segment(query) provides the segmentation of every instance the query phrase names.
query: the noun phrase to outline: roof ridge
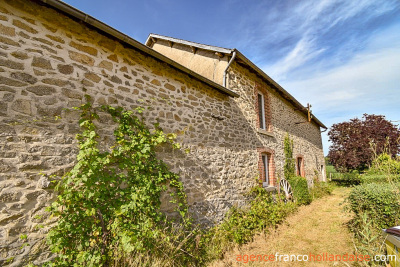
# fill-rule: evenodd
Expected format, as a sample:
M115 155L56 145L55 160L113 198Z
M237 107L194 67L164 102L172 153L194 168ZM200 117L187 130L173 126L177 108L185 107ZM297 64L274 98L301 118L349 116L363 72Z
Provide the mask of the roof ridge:
M302 104L294 97L280 85L250 60L239 51L235 47L234 49L230 49L214 46L202 44L177 38L150 33L145 43L146 46L151 47L153 43L160 39L174 43L178 43L196 48L228 54L231 54L232 52L236 52L238 58L245 64L258 74L261 78L265 80L273 86L279 94L280 94L294 106L304 114L308 117L308 112L306 107ZM327 129L327 127L313 115L313 121L323 128Z
M154 39L160 39L176 43L178 43L195 47L207 50L209 50L224 53L229 53L233 52L236 48L227 48L216 46L190 41L178 38L163 35L152 33L150 33L145 43L146 46L151 46L151 43L154 42Z

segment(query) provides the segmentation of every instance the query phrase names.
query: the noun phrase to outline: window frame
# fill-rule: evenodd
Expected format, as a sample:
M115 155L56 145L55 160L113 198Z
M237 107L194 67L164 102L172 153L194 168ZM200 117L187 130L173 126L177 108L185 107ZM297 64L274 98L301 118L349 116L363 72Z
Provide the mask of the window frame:
M273 131L271 120L271 112L270 97L267 85L258 83L256 83L254 90L254 108L256 112L256 128L257 132L262 134L271 135ZM262 100L260 105L259 97L260 95ZM262 117L263 121L260 121L260 117Z
M265 95L258 91L257 96L258 112L259 128L265 130L267 130L266 116L265 111ZM261 96L261 100L260 102L260 98ZM260 103L261 101L261 105ZM260 120L261 118L261 122Z
M271 186L270 185L270 177L269 179L270 173L269 175L270 169L269 163L270 157L267 153L262 153L264 154L261 154L263 170L263 178L262 176L263 187Z
M273 150L268 148L263 147L259 147L257 148L258 156L258 161L259 179L259 183L260 187L265 187L263 188L271 187L275 187L276 185L276 169L274 160L275 154ZM264 159L268 160L267 161L267 165L266 163L268 169L265 168ZM268 178L268 181L266 181L266 178ZM265 175L268 174L268 177Z

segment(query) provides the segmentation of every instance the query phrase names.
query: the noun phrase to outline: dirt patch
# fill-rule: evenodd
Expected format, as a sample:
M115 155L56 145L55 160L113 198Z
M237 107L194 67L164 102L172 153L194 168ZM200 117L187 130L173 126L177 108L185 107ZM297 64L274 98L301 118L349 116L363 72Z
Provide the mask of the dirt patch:
M267 234L261 234L255 237L254 241L239 248L236 248L226 254L223 260L217 261L209 265L210 267L241 266L347 266L351 265L347 262L332 261L283 262L285 256L282 256L280 262L269 262L260 260L251 262L249 257L247 263L237 261L238 255L275 255L276 252L280 255L307 255L311 259L313 255L317 261L320 255L338 254L340 255L349 254L353 254L353 250L352 236L345 225L350 219L350 215L343 211L343 201L350 191L348 188L336 188L331 195L314 201L310 205L300 207L296 213L289 216L284 224Z

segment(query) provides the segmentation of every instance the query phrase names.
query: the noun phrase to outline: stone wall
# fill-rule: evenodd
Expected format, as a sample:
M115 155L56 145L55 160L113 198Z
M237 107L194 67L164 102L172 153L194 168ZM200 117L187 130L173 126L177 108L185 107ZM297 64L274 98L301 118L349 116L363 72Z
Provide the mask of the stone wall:
M308 123L305 115L299 111L291 104L280 96L274 89L253 72L241 65L233 63L228 70L229 88L241 96L235 100L252 129L256 134L258 141L258 146L260 150L265 149L274 154L275 176L283 177L284 152L283 147L284 139L287 133L294 143L293 154L294 157L302 157L304 160L304 176L308 179L310 186L316 176L320 180L325 180L325 162L324 160L320 127L313 122ZM266 131L260 130L258 126L257 103L256 99L258 90L266 93L268 97L268 108L267 121L270 120L270 130Z
M14 0L1 0L0 9L0 228L0 265L22 265L31 260L37 263L49 258L49 253L42 251L43 240L49 228L48 214L43 210L54 198L50 180L59 178L73 166L77 151L75 136L79 131L78 114L70 108L82 104L84 94L91 95L95 105L107 104L123 106L129 110L141 105L147 108L144 114L149 124L158 121L165 131L178 133L178 141L184 146L182 151L161 151L160 156L169 163L173 171L180 173L192 212L199 223L212 224L222 219L225 213L232 205L244 203L243 193L253 187L256 174L253 163L256 137L233 99L202 82L196 80L170 66L106 36L80 22L75 21L51 9L32 1ZM102 134L106 140L110 132L108 127L103 127ZM169 207L164 201L163 209L168 211ZM181 152L187 148L191 149L188 154Z
M51 180L58 179L73 166L77 152L75 136L79 131L78 114L71 108L83 104L85 94L91 95L95 105L108 104L133 109L139 106L146 107L144 115L148 124L158 121L165 132L175 132L183 147L181 151L160 150L160 156L180 175L185 187L191 212L199 223L210 225L222 219L226 211L233 205L241 205L245 203L243 195L255 184L254 180L258 175L258 148L265 147L275 150L277 173L282 172L282 142L285 131L289 131L295 140L295 152L305 155L307 175L311 175L314 169L312 160L319 160L322 155L320 136L315 125L305 124L293 129L289 121L304 120L304 116L293 111L293 107L271 92L272 123L274 128L273 136L260 135L254 125L254 108L251 104L251 94L257 78L238 65L230 73L231 87L239 92L249 92L236 99L218 91L213 87L173 68L169 65L100 33L82 22L75 21L52 9L27 0L0 0L0 265L18 266L30 262L41 263L50 257L50 253L43 250L43 241L52 221L44 209L54 198ZM105 142L111 140L111 124L100 129ZM170 206L163 200L163 210L169 212Z
M261 158L261 154L266 153L270 154L273 159L271 163L270 175L275 186L278 176L283 178L283 169L284 159L283 142L287 132L294 143L294 157L302 157L304 169L300 173L307 178L311 186L314 178L317 177L321 180L325 180L325 165L320 128L315 122L307 123L308 118L285 99L258 75L243 64L239 65L236 59L227 71L228 88L238 93L240 97L235 99L236 104L240 108L242 115L247 121L251 129L246 140L251 141L256 148L252 154L252 168L260 164L256 162ZM153 49L172 59L196 72L222 84L223 73L229 60L229 56L218 57L214 51L199 49L193 51L189 45L169 42L157 37L150 45ZM258 91L262 92L266 97L265 113L267 124L267 132L259 128L257 96Z

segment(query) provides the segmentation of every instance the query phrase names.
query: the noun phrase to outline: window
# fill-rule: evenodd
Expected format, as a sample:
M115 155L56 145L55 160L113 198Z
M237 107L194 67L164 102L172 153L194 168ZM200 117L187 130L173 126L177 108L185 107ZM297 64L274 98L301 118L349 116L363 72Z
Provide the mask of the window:
M263 147L259 147L257 149L258 155L258 159L259 181L259 185L266 188L267 187L271 187L275 186L276 182L275 171L274 155L274 151L268 148Z
M263 187L268 187L269 185L269 168L268 159L268 155L262 155L263 171L263 176L262 174L263 182Z
M260 84L256 83L254 93L254 108L256 112L256 120L257 124L255 126L257 127L257 131L260 133L269 135L269 133L272 133L271 114L269 90L268 86L265 84Z
M304 169L304 162L303 157L299 156L298 158L297 156L296 165L296 174L299 176L305 177L303 176L305 176Z
M262 129L266 130L266 126L265 111L265 104L264 95L259 93L258 94L258 109L259 123L259 127Z

